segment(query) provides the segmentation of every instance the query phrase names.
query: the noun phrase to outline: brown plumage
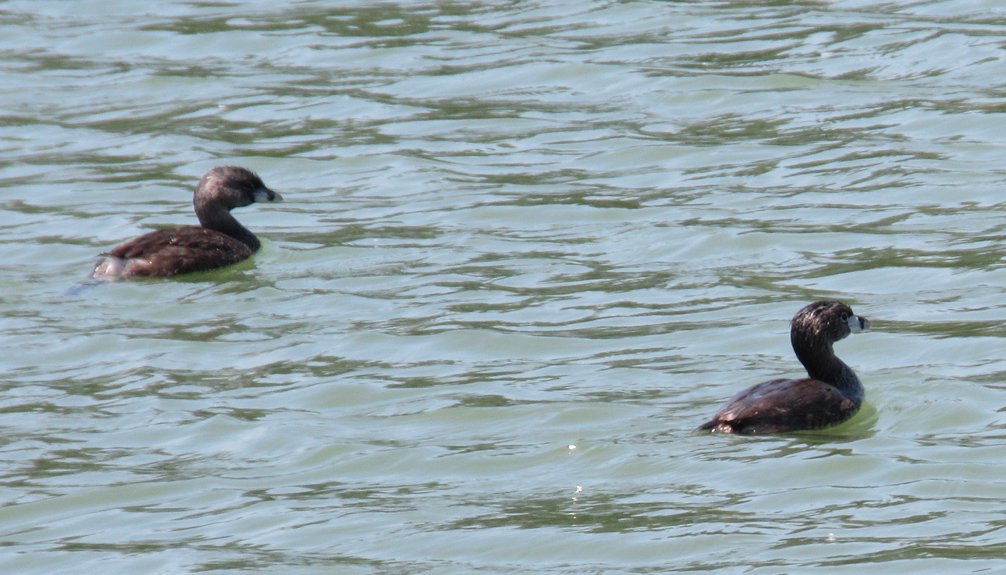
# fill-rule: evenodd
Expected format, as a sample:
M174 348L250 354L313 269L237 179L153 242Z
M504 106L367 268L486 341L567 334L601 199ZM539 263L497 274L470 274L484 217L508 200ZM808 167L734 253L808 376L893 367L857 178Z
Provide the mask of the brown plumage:
M220 166L212 169L204 175L197 186L193 201L194 207L201 226L183 226L176 229L150 232L118 246L103 256L92 271L92 277L102 279L116 279L136 276L165 277L220 268L243 260L251 256L260 246L259 240L230 214L230 209L246 206L257 201L281 201L282 197L266 187L259 177L247 169L231 166Z
M855 315L850 307L839 302L822 301L811 304L801 309L791 322L791 342L798 358L807 370L810 377L799 379L777 379L758 384L735 395L712 418L697 429L722 433L767 434L801 430L818 429L842 423L857 412L865 396L865 390L855 373L834 354L832 345L852 333L868 329L870 324L869 320Z

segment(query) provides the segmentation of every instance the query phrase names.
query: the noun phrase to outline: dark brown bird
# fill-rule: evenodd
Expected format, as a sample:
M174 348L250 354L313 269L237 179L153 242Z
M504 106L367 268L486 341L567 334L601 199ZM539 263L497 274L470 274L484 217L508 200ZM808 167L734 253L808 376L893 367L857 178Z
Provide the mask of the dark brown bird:
M850 307L840 302L822 301L805 306L795 315L791 323L791 342L797 357L807 370L809 377L801 379L776 379L756 385L735 395L707 422L696 430L710 430L715 433L768 434L793 431L818 429L838 424L848 419L858 411L865 396L864 388L853 370L833 354L833 343L849 335L870 328L869 320L855 315Z
M260 241L230 214L230 209L246 206L258 201L276 202L283 200L280 195L267 188L258 176L245 168L230 166L217 166L206 173L197 185L193 201L194 207L201 226L183 226L176 229L154 231L122 244L102 256L91 274L92 278L112 280L137 276L166 277L223 267L246 259L259 249Z

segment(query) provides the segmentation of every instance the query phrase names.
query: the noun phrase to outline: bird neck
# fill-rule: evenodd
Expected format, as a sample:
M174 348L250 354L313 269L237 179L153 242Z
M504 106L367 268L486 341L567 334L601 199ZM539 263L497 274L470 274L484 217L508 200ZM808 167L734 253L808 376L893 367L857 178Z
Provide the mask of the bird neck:
M249 246L254 252L260 248L260 242L254 234L240 224L227 209L213 203L203 203L196 201L195 206L195 211L202 227L225 234Z
M848 396L861 399L865 393L859 378L852 369L835 355L830 341L824 341L800 338L794 332L791 336L794 350L799 360L803 364L811 378L831 384Z

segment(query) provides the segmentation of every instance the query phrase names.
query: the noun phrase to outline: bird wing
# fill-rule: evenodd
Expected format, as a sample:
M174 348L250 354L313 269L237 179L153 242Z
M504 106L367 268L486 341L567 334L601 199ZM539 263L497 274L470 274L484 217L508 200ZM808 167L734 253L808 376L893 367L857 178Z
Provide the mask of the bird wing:
M107 255L128 261L126 275L155 277L200 271L222 267L245 259L252 254L251 248L239 241L219 232L196 226L184 226L176 229L153 231L118 246Z

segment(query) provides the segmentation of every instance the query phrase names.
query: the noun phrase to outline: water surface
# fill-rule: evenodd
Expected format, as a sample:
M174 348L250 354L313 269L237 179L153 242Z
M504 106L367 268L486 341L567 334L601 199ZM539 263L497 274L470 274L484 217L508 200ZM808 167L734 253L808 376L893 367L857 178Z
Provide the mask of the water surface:
M1004 569L1006 506L1006 361L1003 170L1006 3L912 2L242 2L136 3L131 2L0 2L0 325L0 568L6 573L446 573L553 574L681 572L961 573ZM836 346L868 387L867 405L850 423L822 432L755 438L692 434L725 398L758 381L801 373L788 343L788 320L801 306L818 299L841 299L874 322L874 329ZM175 280L123 282L67 294L87 276L96 254L150 229L193 222L190 191L207 168L228 162L255 169L286 201L235 212L264 242L251 262Z

